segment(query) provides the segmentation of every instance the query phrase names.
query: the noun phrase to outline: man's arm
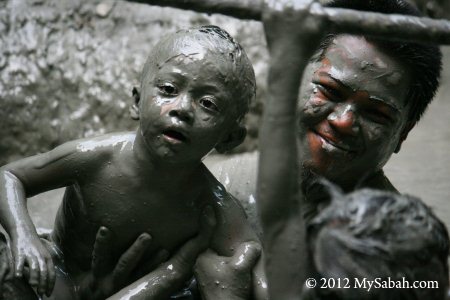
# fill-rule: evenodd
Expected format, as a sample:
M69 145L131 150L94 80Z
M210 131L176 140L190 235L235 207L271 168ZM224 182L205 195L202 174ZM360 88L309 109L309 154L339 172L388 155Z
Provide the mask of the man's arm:
M297 101L302 74L319 42L321 30L324 26L323 20L311 17L308 13L310 7L315 2L309 0L291 1L287 0L279 1L269 0L264 10L263 17L264 28L271 58L270 63L268 83L268 97L265 107L260 134L260 152L257 195L257 204L263 230L263 242L266 258L265 266L269 285L269 293L272 299L299 299L304 281L308 274L308 263L306 242L306 230L301 208L301 200L299 170L300 155L297 148Z
M49 152L24 159L11 163L0 168L0 222L5 228L11 239L11 249L14 259L14 272L16 277L22 277L24 268L28 266L29 272L28 280L31 286L36 287L39 294L50 294L53 288L55 277L54 266L49 252L41 243L27 210L26 198L47 190L69 185L74 182L94 163L99 162L92 153L79 151L77 142L69 142Z

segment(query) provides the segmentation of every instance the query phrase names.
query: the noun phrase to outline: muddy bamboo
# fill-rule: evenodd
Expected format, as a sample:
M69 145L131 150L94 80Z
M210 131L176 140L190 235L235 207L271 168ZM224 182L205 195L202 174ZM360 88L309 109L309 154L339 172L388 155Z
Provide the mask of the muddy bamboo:
M355 34L363 34L392 39L423 42L431 42L444 45L450 45L450 21L431 19L400 15L388 15L377 13L364 12L347 9L328 8L324 7L317 3L311 9L309 13L317 17L323 17L332 24L331 29L336 32L343 32ZM261 20L262 8L262 0L229 0L225 1L211 0L127 0L131 2L145 3L152 5L172 7L191 10L208 13L218 13L242 19Z

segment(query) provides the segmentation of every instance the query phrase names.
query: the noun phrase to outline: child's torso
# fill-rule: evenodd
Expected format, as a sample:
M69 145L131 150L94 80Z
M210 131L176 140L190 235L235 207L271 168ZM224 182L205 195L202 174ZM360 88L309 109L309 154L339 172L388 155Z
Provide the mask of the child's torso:
M112 160L105 163L96 172L87 175L78 183L67 188L62 205L59 210L55 223L54 238L59 247L63 250L67 267L75 273L88 270L91 265L92 252L96 234L100 226L106 226L113 234L114 244L111 250L114 257L118 258L125 250L129 248L139 235L147 231L152 237L152 242L146 253L145 257L150 257L162 247L171 252L197 233L199 228L199 223L204 187L199 178L192 178L192 184L181 187L162 183L167 181L160 178L142 178L130 169L126 163L116 163Z

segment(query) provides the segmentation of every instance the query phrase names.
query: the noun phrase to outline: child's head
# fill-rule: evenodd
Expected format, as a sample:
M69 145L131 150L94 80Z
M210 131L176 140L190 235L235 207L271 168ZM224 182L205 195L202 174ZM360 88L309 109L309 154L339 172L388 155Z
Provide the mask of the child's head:
M433 213L430 209L418 199L410 196L404 196L388 192L364 189L345 196L335 191L330 205L319 214L311 223L308 229L308 238L311 256L319 278L349 278L351 289L330 289L312 298L317 299L434 299L444 299L448 288L448 267L449 237L445 226ZM389 278L396 282L406 280L412 285L415 281L425 281L429 284L437 284L439 288L418 288L400 289L398 285L394 288L383 289L383 282ZM381 285L367 292L367 288L354 288L354 278L372 280L378 278Z
M145 64L142 75L140 92L134 92L136 102L132 109L132 115L140 120L140 129L148 148L159 156L178 161L188 161L201 158L214 148L221 152L228 151L242 142L246 133L242 122L252 100L255 96L255 75L251 64L243 49L227 32L216 26L204 26L202 27L178 31L165 37L154 47Z

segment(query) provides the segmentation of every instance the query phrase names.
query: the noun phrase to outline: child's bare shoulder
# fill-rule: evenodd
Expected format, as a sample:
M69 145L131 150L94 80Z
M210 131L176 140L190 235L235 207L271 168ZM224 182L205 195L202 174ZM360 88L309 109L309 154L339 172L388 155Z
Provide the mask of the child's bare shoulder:
M135 139L135 132L120 132L118 133L112 133L104 135L72 141L73 144L72 149L75 145L75 149L78 154L86 156L92 155L98 157L109 157L116 156L120 153L124 151L128 151L132 149L132 146Z
M257 236L251 227L243 207L237 199L227 192L225 188L212 174L208 172L207 177L209 191L209 198L215 210L217 220L217 224L211 244L211 248L215 250L219 255L230 256L234 255L234 251L241 243L249 241L259 241Z

